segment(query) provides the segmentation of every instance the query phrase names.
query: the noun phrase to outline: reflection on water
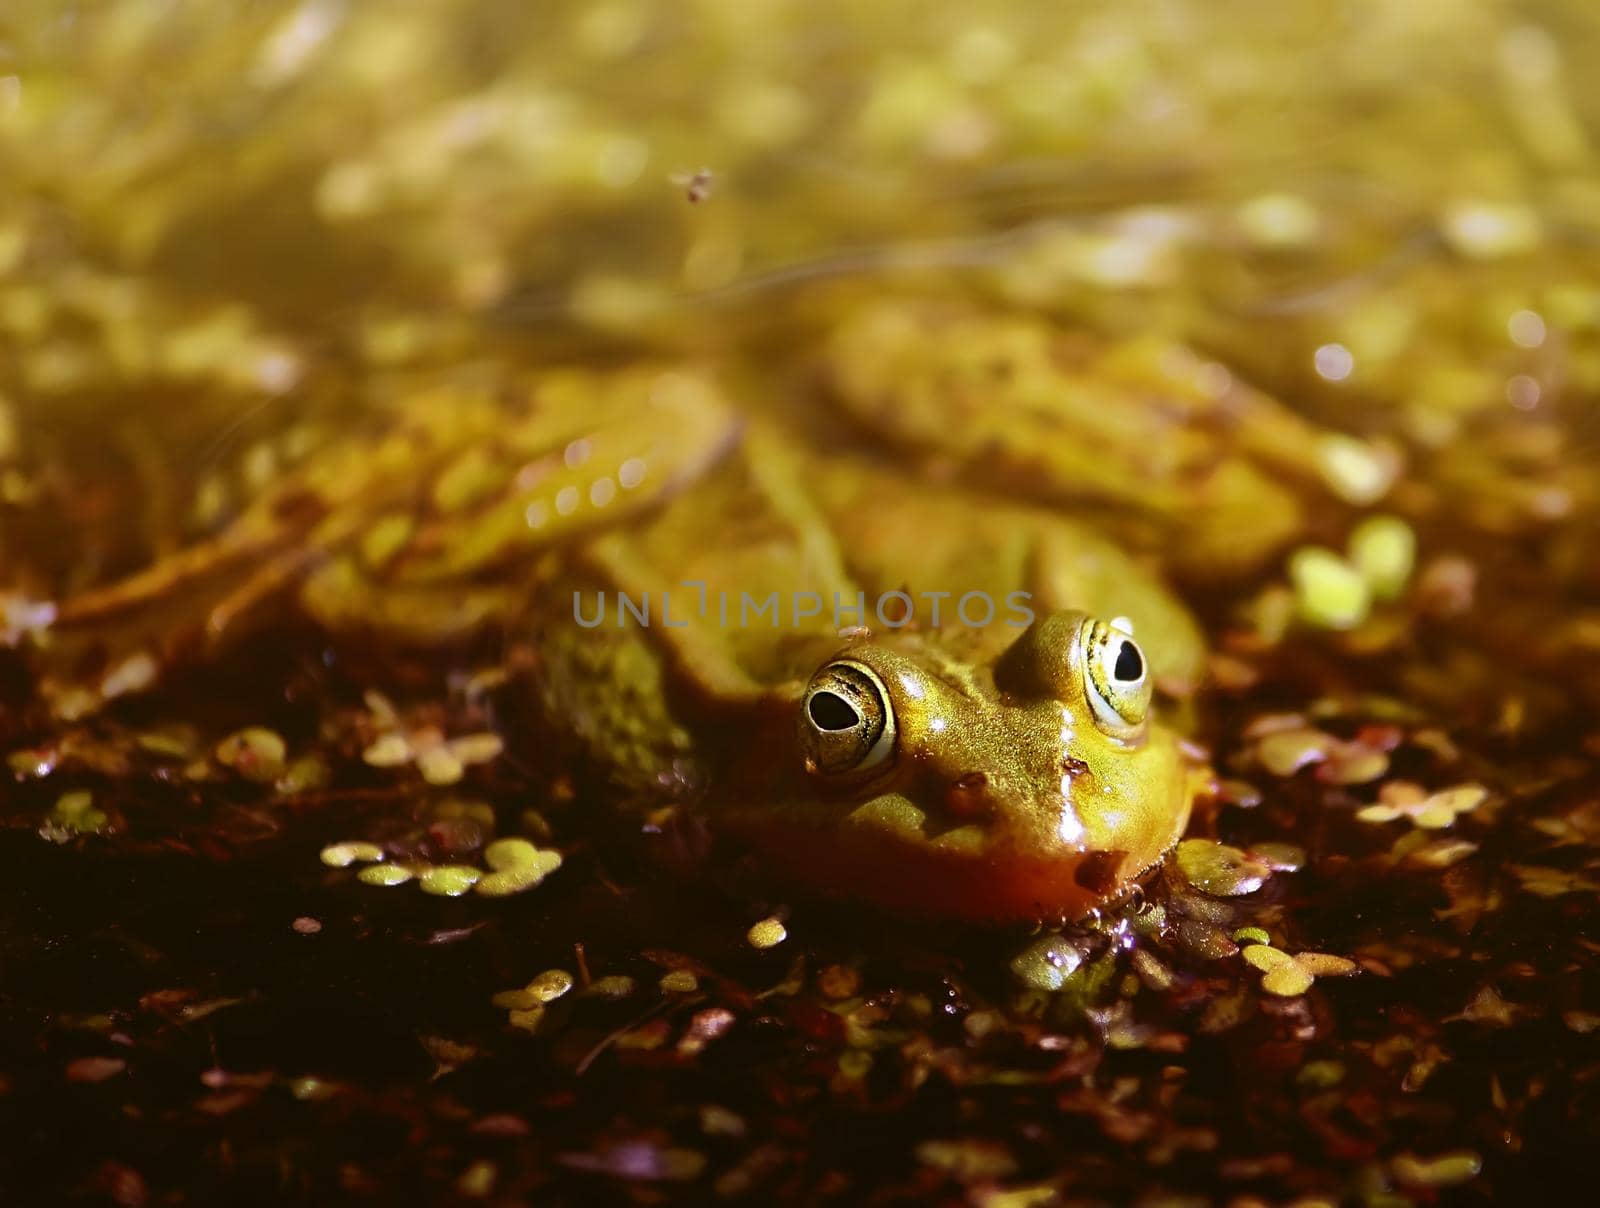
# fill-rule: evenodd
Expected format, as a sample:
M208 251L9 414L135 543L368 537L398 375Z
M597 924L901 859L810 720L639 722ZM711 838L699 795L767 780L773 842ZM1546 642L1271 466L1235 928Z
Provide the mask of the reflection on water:
M725 3L15 3L0 29L0 739L7 754L1 1110L14 1139L0 1178L134 1204L169 1193L312 1197L422 1185L435 1198L595 1195L956 1196L998 1204L1179 1194L1405 1201L1447 1186L1483 1201L1575 1173L1593 1134L1600 656L1600 92L1600 18L1581 3L975 5ZM1184 847L1135 912L1061 934L957 934L784 899L740 866L703 865L693 824L656 812L641 847L563 724L562 705L655 716L660 677L543 689L586 658L548 649L520 612L557 539L602 506L631 522L717 459L749 422L781 423L804 456L918 477L956 530L830 525L851 574L892 578L904 550L969 568L1005 541L983 518L997 494L1054 507L1159 566L1199 617L1210 653L1190 729L1212 751L1222 788ZM753 573L768 515L725 486L702 505L737 573ZM679 733L651 808L694 800L704 734Z

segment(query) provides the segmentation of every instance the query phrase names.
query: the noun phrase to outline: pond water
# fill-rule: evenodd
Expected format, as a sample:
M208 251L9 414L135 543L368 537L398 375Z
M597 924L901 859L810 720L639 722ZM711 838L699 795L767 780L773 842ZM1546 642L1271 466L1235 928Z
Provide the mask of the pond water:
M978 5L697 3L120 3L14 2L0 21L0 741L0 1189L14 1203L667 1202L1476 1204L1583 1186L1600 1119L1600 179L1600 17L1580 3ZM1157 713L1215 773L1175 854L1086 920L960 925L806 893L695 821L739 739L725 682L625 648L563 643L567 559L607 525L640 536L623 553L760 581L831 548L857 581L895 587L999 564L1024 507L1127 550L1127 579L1169 584L1196 674L1166 674ZM791 530L793 467L818 499L834 473L901 484L888 504ZM705 648L748 669L782 664L770 634ZM715 484L732 450L754 449L760 492Z

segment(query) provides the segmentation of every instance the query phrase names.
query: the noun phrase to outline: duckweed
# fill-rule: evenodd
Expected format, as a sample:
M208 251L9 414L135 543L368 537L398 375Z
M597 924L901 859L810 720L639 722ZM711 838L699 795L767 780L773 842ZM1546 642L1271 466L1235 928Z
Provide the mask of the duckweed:
M1275 776L1286 778L1292 776L1302 768L1327 759L1337 740L1321 731L1306 727L1296 727L1265 735L1256 746L1257 757L1266 770Z
M1319 547L1307 547L1294 552L1289 563L1289 573L1299 614L1307 623L1320 628L1345 631L1359 626L1369 615L1373 592L1363 575L1333 551Z
M491 1194L499 1177L499 1172L496 1164L485 1159L480 1159L469 1164L456 1181L456 1189L463 1196L473 1199L485 1198Z
M1413 530L1405 521L1396 517L1379 515L1371 517L1361 522L1352 533L1349 544L1349 559L1378 600L1393 600L1403 592L1413 572L1416 559L1416 538Z
M503 871L534 866L539 862L540 850L528 839L512 837L493 841L484 849L483 858L489 868L496 871Z
M1474 1179L1482 1171L1482 1157L1473 1150L1459 1150L1427 1158L1408 1153L1397 1155L1389 1165L1396 1180L1406 1186L1431 1188L1456 1186Z
M411 732L398 728L398 719L393 717L393 707L384 701L384 711L373 710L380 721L396 727L378 736L363 750L363 760L372 767L395 768L412 764L426 783L439 787L454 785L462 780L468 767L492 761L503 751L503 740L494 733L479 733L448 740L434 727L425 727Z
M508 870L491 872L480 877L474 885L475 892L485 897L503 897L522 893L538 886L544 880L544 874L533 868L519 868Z
M401 766L409 762L412 757L411 747L405 736L397 733L381 735L363 751L363 759L369 766L384 768Z
M1392 458L1386 458L1374 447L1356 438L1332 432L1319 438L1317 453L1324 478L1332 489L1349 503L1360 506L1376 502L1390 489L1399 467Z
M1209 840L1191 839L1179 843L1176 853L1177 867L1184 877L1201 892L1218 897L1239 896L1255 892L1270 878L1272 871L1267 864L1249 858L1241 849Z
M1242 955L1246 962L1263 972L1262 988L1271 994L1283 997L1296 997L1308 991L1318 977L1349 975L1357 971L1358 966L1348 959L1321 953L1309 952L1292 955L1266 944L1256 943L1243 948Z
M364 841L348 841L333 844L323 848L320 854L321 862L329 867L344 868L359 862L364 863L384 860L384 850L376 844Z
M504 896L524 892L541 884L547 876L561 867L563 859L558 851L537 848L531 841L521 838L507 838L494 841L484 851L485 863L493 870L479 880L475 890L483 896Z
M1378 824L1407 817L1417 828L1431 830L1451 827L1459 816L1476 810L1488 797L1488 790L1480 784L1464 784L1414 799L1408 799L1402 796L1363 807L1356 815L1361 821Z
M583 992L589 996L606 999L622 999L630 996L635 992L636 984L633 978L626 975L609 975L594 980Z
M460 896L470 891L479 881L483 875L480 869L464 865L444 865L428 868L418 879L423 892L438 896Z
M1084 954L1079 948L1060 935L1045 936L1031 944L1010 962L1011 971L1025 986L1044 992L1055 992L1063 989L1070 977L1083 964Z
M273 782L284 773L288 749L283 738L274 731L261 727L248 727L230 735L219 742L215 750L216 761L247 779L263 783Z
M556 1000L570 991L575 983L572 975L563 969L552 969L541 973L529 982L526 988L539 1002L548 1002Z
M56 801L48 820L50 824L72 834L84 834L100 832L108 825L107 813L93 806L93 793L88 790L74 790L62 794Z
M362 869L357 875L357 879L364 884L375 886L393 886L403 884L414 879L415 872L407 866L395 864L376 864Z

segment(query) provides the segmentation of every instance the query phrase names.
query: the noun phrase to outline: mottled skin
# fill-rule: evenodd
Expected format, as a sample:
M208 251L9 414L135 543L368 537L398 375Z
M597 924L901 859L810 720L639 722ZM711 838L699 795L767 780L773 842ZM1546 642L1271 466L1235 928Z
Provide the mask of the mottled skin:
M1115 896L1177 841L1203 776L1150 701L1154 688L1182 698L1199 682L1204 650L1194 621L1122 540L1224 566L1222 551L1257 560L1269 546L1238 547L1239 517L1258 535L1293 528L1296 511L1278 472L1296 479L1312 435L1268 398L1191 376L1199 360L1168 344L1106 344L1029 317L987 317L964 302L869 307L788 374L760 365L652 367L510 375L495 393L425 392L369 435L348 434L283 479L217 535L130 578L65 600L52 634L56 655L96 645L117 655L173 634L184 616L214 642L246 631L248 618L287 600L334 632L363 629L397 641L441 643L491 624L536 627L543 695L556 722L576 734L629 802L692 784L692 808L762 852L770 869L805 887L923 914L997 920L1071 917ZM895 591L948 593L939 625L925 612L901 629L870 615L838 621L830 608L742 626L695 615L700 597L813 593L820 604ZM682 626L652 625L583 629L572 617L573 589L671 600ZM1114 657L1132 631L1139 643L1136 708L1115 725L1098 709L1086 632ZM879 714L894 721L891 739L860 767L817 759ZM966 592L985 592L1001 609L987 626L952 625L951 604ZM855 713L828 706L822 729L808 710L819 680L840 676ZM1025 591L1035 626L1008 625L1004 601ZM1247 435L1219 444L1223 426Z
M1154 336L1113 340L960 299L934 298L862 305L831 332L821 360L829 395L843 411L896 449L904 461L954 480L1012 496L1066 507L1131 545L1158 550L1166 566L1209 580L1257 567L1298 533L1304 512L1297 490L1319 480L1316 430L1280 404L1180 343Z

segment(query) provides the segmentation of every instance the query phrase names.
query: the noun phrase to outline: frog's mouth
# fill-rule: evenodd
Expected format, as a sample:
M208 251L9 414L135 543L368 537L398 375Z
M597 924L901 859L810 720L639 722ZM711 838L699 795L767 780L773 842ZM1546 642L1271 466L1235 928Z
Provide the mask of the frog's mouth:
M1181 837L1190 815L1187 805L1174 814L1170 831L1148 850L1076 850L1062 846L1041 850L968 825L933 835L920 826L910 829L912 806L902 798L887 796L865 803L845 819L823 826L767 818L758 826L741 826L735 817L730 828L758 850L765 864L790 885L832 898L865 902L893 913L985 923L1072 921L1122 896L1133 881L1161 862Z

